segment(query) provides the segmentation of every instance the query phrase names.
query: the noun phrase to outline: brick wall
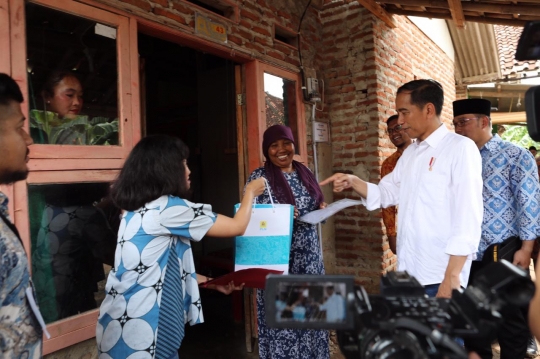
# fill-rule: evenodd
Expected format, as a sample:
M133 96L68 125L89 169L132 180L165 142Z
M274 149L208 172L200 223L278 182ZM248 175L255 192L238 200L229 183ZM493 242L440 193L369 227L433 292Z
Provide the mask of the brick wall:
M405 17L394 16L398 28L390 29L355 1L341 0L337 1L326 1L321 13L323 25L323 42L319 44L321 59L317 63L326 84L326 106L323 116L331 125L333 160L333 171L349 171L365 180L377 183L380 179L380 167L383 160L396 150L385 134L385 121L394 111L395 94L398 87L412 79L433 78L442 84L446 94L442 118L448 125L451 120L451 103L455 99L454 64L443 51L439 48ZM335 216L335 240L336 272L355 275L359 283L365 286L369 292L377 291L380 274L395 268L396 258L390 251L379 211L370 212L359 206L341 212ZM359 197L350 192L334 195L334 199Z

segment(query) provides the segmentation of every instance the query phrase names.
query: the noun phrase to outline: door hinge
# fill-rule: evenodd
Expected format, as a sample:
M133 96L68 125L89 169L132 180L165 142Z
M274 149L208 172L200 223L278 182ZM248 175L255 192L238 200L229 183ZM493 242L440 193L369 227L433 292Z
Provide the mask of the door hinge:
M237 94L237 105L240 106L244 105L245 103L245 94Z

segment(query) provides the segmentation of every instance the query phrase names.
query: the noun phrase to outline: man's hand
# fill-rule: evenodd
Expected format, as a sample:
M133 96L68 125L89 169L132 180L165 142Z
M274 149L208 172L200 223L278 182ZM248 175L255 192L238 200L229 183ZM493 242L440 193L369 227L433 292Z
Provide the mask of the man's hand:
M513 262L513 264L521 267L528 270L530 263L532 251L529 251L525 249L521 248L521 249L517 251L514 255Z
M333 191L336 192L340 192L344 190L345 189L351 188L353 184L353 180L355 176L347 174L339 173L337 173L319 183L320 186L323 186L332 182L333 184Z
M459 276L456 278L452 277L448 279L445 276L445 278L440 285L437 293L436 297L441 298L451 298L452 294L452 290L460 288L460 285Z
M521 249L516 252L513 259L513 264L521 267L527 270L530 264L531 256L534 246L535 240L522 240L522 245Z
M454 289L460 289L460 274L466 261L467 256L450 255L444 278L442 282L439 287L436 297L443 298L451 298L453 288Z

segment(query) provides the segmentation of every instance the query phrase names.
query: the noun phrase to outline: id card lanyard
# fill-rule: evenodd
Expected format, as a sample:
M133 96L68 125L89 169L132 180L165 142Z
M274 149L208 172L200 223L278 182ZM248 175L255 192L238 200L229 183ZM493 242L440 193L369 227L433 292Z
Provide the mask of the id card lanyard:
M34 292L35 292L33 283L31 278L29 279L30 287L26 288L25 292L27 297L28 302L46 337L50 340L50 335L46 328L46 325L37 305L36 301L34 297ZM22 244L23 244L22 240L18 231L14 224L6 218L0 210L0 216L4 222L17 237ZM24 251L24 245L23 248Z

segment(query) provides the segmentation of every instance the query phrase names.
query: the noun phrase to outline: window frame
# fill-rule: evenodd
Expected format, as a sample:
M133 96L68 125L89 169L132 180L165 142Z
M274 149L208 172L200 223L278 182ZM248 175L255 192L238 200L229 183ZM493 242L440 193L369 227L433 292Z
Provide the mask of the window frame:
M132 63L130 49L131 32L129 18L83 4L71 1L53 0L28 0L27 3L32 3L75 16L84 18L110 26L115 27L117 31L118 101L119 137L120 146L91 146L35 144L30 147L30 162L40 159L84 159L83 163L89 168L101 168L99 159L125 159L134 144L134 129L138 123L139 114L132 110L132 97L139 94L134 92L130 80ZM27 54L25 0L9 0L11 4L11 74L20 87L24 97L24 101L21 105L25 117L29 118L28 87L26 63ZM31 165L36 170L47 170L48 166L42 166L40 162ZM70 162L66 162L59 165L64 169L70 169ZM14 14L23 15L24 21L15 18ZM28 132L30 127L28 120L25 128ZM19 41L24 38L24 42Z
M305 108L302 96L301 83L301 77L300 73L287 70L255 60L245 65L246 79L252 79L246 82L246 108L248 120L247 123L247 135L248 167L250 172L263 165L265 161L262 149L263 134L266 129L266 117L264 83L264 72L285 79L296 82L296 102L297 106L296 121L298 139L296 144L296 148L299 153L294 155L294 160L307 164L308 155L307 150Z

